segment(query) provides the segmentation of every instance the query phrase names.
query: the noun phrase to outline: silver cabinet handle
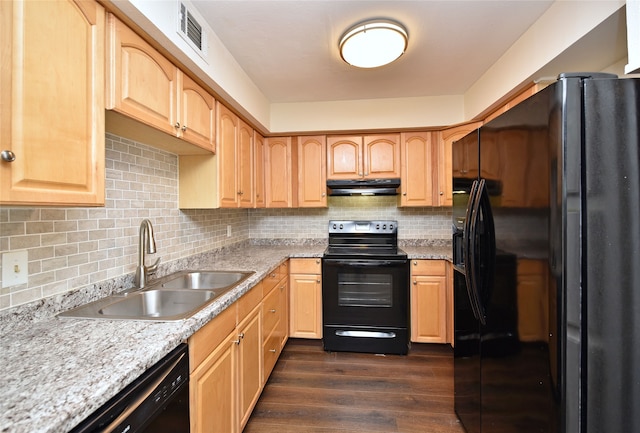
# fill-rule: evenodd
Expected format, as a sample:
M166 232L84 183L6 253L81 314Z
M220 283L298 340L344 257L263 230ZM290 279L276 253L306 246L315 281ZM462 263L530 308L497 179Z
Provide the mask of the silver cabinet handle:
M441 191L439 193L440 196L444 195L444 193L445 192Z
M11 162L15 161L16 157L14 153L10 150L3 150L0 154L1 159L5 162Z
M274 353L276 353L276 349L269 349L269 352Z
M276 313L276 309L270 309L269 312L272 313Z
M185 125L183 125L181 129L182 131L186 131L187 130L187 126Z
M174 126L177 130L178 129L180 128L180 123L178 122L176 122Z

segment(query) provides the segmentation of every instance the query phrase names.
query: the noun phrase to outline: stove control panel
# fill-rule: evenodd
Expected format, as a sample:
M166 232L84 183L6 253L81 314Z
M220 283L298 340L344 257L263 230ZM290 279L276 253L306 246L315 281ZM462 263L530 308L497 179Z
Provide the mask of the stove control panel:
M332 234L332 233L336 234L340 233L345 234L365 234L380 235L397 234L397 221L391 220L361 221L344 221L329 221L329 233Z

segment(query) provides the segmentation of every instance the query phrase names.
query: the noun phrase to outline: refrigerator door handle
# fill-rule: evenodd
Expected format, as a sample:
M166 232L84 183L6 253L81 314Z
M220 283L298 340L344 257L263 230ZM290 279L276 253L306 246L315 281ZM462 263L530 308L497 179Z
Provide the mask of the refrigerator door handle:
M481 320L481 313L477 299L475 276L475 236L474 230L475 226L474 221L475 216L474 211L477 207L479 184L477 180L474 180L471 187L470 196L466 211L463 239L463 256L465 272L464 273L467 292L474 315L477 320Z
M476 285L478 304L478 308L481 314L481 320L483 324L486 318L486 314L488 303L491 298L495 271L496 249L495 230L494 221L487 187L484 179L481 180L478 195L478 213L476 217L478 223L481 215L482 217L484 234L481 238L478 234L475 234L482 262L480 266L483 270L480 280L476 278L477 285Z
M469 242L467 245L469 261L465 264L467 268L467 287L472 307L477 318L483 326L486 324L485 319L485 312L480 299L479 290L479 265L478 261L480 258L477 254L481 246L478 228L480 220L480 211L482 192L486 187L484 179L479 181L478 186L475 190L475 193L471 208L471 215L469 225Z

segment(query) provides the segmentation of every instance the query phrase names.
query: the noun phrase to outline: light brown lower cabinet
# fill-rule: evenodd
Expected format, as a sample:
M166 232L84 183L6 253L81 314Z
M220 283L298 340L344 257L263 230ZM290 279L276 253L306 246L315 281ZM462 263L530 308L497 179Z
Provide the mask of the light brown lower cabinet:
M288 264L284 263L211 321L189 338L191 433L240 433L245 426L287 339L288 321L287 289L288 275Z
M411 316L411 341L419 343L446 343L452 340L450 329L453 318L451 314L452 296L447 262L443 260L411 260L411 283L410 294Z
M289 335L293 337L315 339L322 339L322 305L321 260L314 257L314 259L290 259L290 320Z

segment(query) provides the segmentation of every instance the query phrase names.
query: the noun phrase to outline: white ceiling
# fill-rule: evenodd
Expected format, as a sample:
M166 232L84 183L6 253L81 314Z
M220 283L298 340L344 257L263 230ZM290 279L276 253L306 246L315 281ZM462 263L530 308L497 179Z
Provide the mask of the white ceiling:
M190 0L192 4L207 22L238 63L270 102L306 102L352 100L464 94L482 75L552 4L553 0L511 0L489 1L425 0L419 1L319 0L280 1L260 0ZM354 24L370 18L390 18L405 25L409 34L408 50L396 63L374 70L359 69L349 66L341 60L337 48L339 37Z

